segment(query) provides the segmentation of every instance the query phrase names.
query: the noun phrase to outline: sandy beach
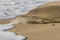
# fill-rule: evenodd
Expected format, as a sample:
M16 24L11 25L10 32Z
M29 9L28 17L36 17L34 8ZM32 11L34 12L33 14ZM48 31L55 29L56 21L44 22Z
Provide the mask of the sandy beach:
M54 23L53 24L51 23L49 24L17 24L13 25L16 27L14 28L6 31L13 32L15 32L20 35L21 35L21 34L26 36L28 39L26 40L60 40L60 23ZM52 6L50 5L55 6L60 6L60 2L53 2L51 3L46 4L43 6L40 7L48 6ZM0 20L0 25L1 23L4 24L10 23L11 20L9 19L5 19L7 20ZM54 24L55 24L56 25L52 25Z
M55 26L54 26L51 24L35 24L31 25L33 24L23 25L21 24L15 25L16 27L10 30L7 31L16 32L18 34L22 34L28 37L28 40L60 40L60 23L55 23Z

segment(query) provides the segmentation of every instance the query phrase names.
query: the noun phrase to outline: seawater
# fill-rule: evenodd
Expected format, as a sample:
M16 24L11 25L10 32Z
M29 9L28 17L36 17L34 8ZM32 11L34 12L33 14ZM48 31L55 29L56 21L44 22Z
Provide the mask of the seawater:
M60 0L17 0L19 1L15 0L0 0L0 19L4 19L13 18L19 15L25 14L29 12L31 10L37 7L38 6L48 3L49 2L58 1Z

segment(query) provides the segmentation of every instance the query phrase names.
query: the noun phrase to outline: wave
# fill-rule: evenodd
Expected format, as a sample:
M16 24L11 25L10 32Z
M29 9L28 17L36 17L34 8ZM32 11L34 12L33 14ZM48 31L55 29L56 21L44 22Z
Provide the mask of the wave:
M22 0L17 0L19 1L15 0L6 0L8 1L4 0L0 0L0 19L4 19L13 18L19 15L27 13L31 10L35 8L40 5L42 5L49 2L60 1L58 0L24 0L26 1Z

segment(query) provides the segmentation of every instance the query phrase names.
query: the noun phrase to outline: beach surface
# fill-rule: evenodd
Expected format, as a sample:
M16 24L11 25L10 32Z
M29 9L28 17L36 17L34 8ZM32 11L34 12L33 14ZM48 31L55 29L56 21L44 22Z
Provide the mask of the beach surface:
M21 35L22 34L26 36L27 38L28 36L28 40L60 40L60 23L56 23L52 24L26 24L28 25L18 24L14 26L16 27L10 30L7 31L15 32L16 32L16 33ZM55 25L54 26L54 24L55 24Z

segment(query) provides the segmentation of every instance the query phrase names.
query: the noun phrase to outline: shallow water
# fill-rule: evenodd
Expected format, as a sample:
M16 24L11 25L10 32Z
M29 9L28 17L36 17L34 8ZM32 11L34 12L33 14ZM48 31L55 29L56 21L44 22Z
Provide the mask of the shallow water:
M17 35L13 32L1 31L0 29L0 40L22 40L26 39L26 37L22 35Z
M0 24L0 30L7 30L13 28L14 28L14 26L10 24Z
M25 36L21 35L16 35L16 33L12 32L7 32L6 30L13 28L14 28L14 26L10 24L0 24L0 40L25 40L27 38Z
M17 0L19 1L15 0L6 0L8 1L4 0L0 0L0 19L2 19L13 18L19 15L27 13L31 10L35 8L40 5L42 5L48 2L59 1L57 0L24 0L26 1L22 0Z

